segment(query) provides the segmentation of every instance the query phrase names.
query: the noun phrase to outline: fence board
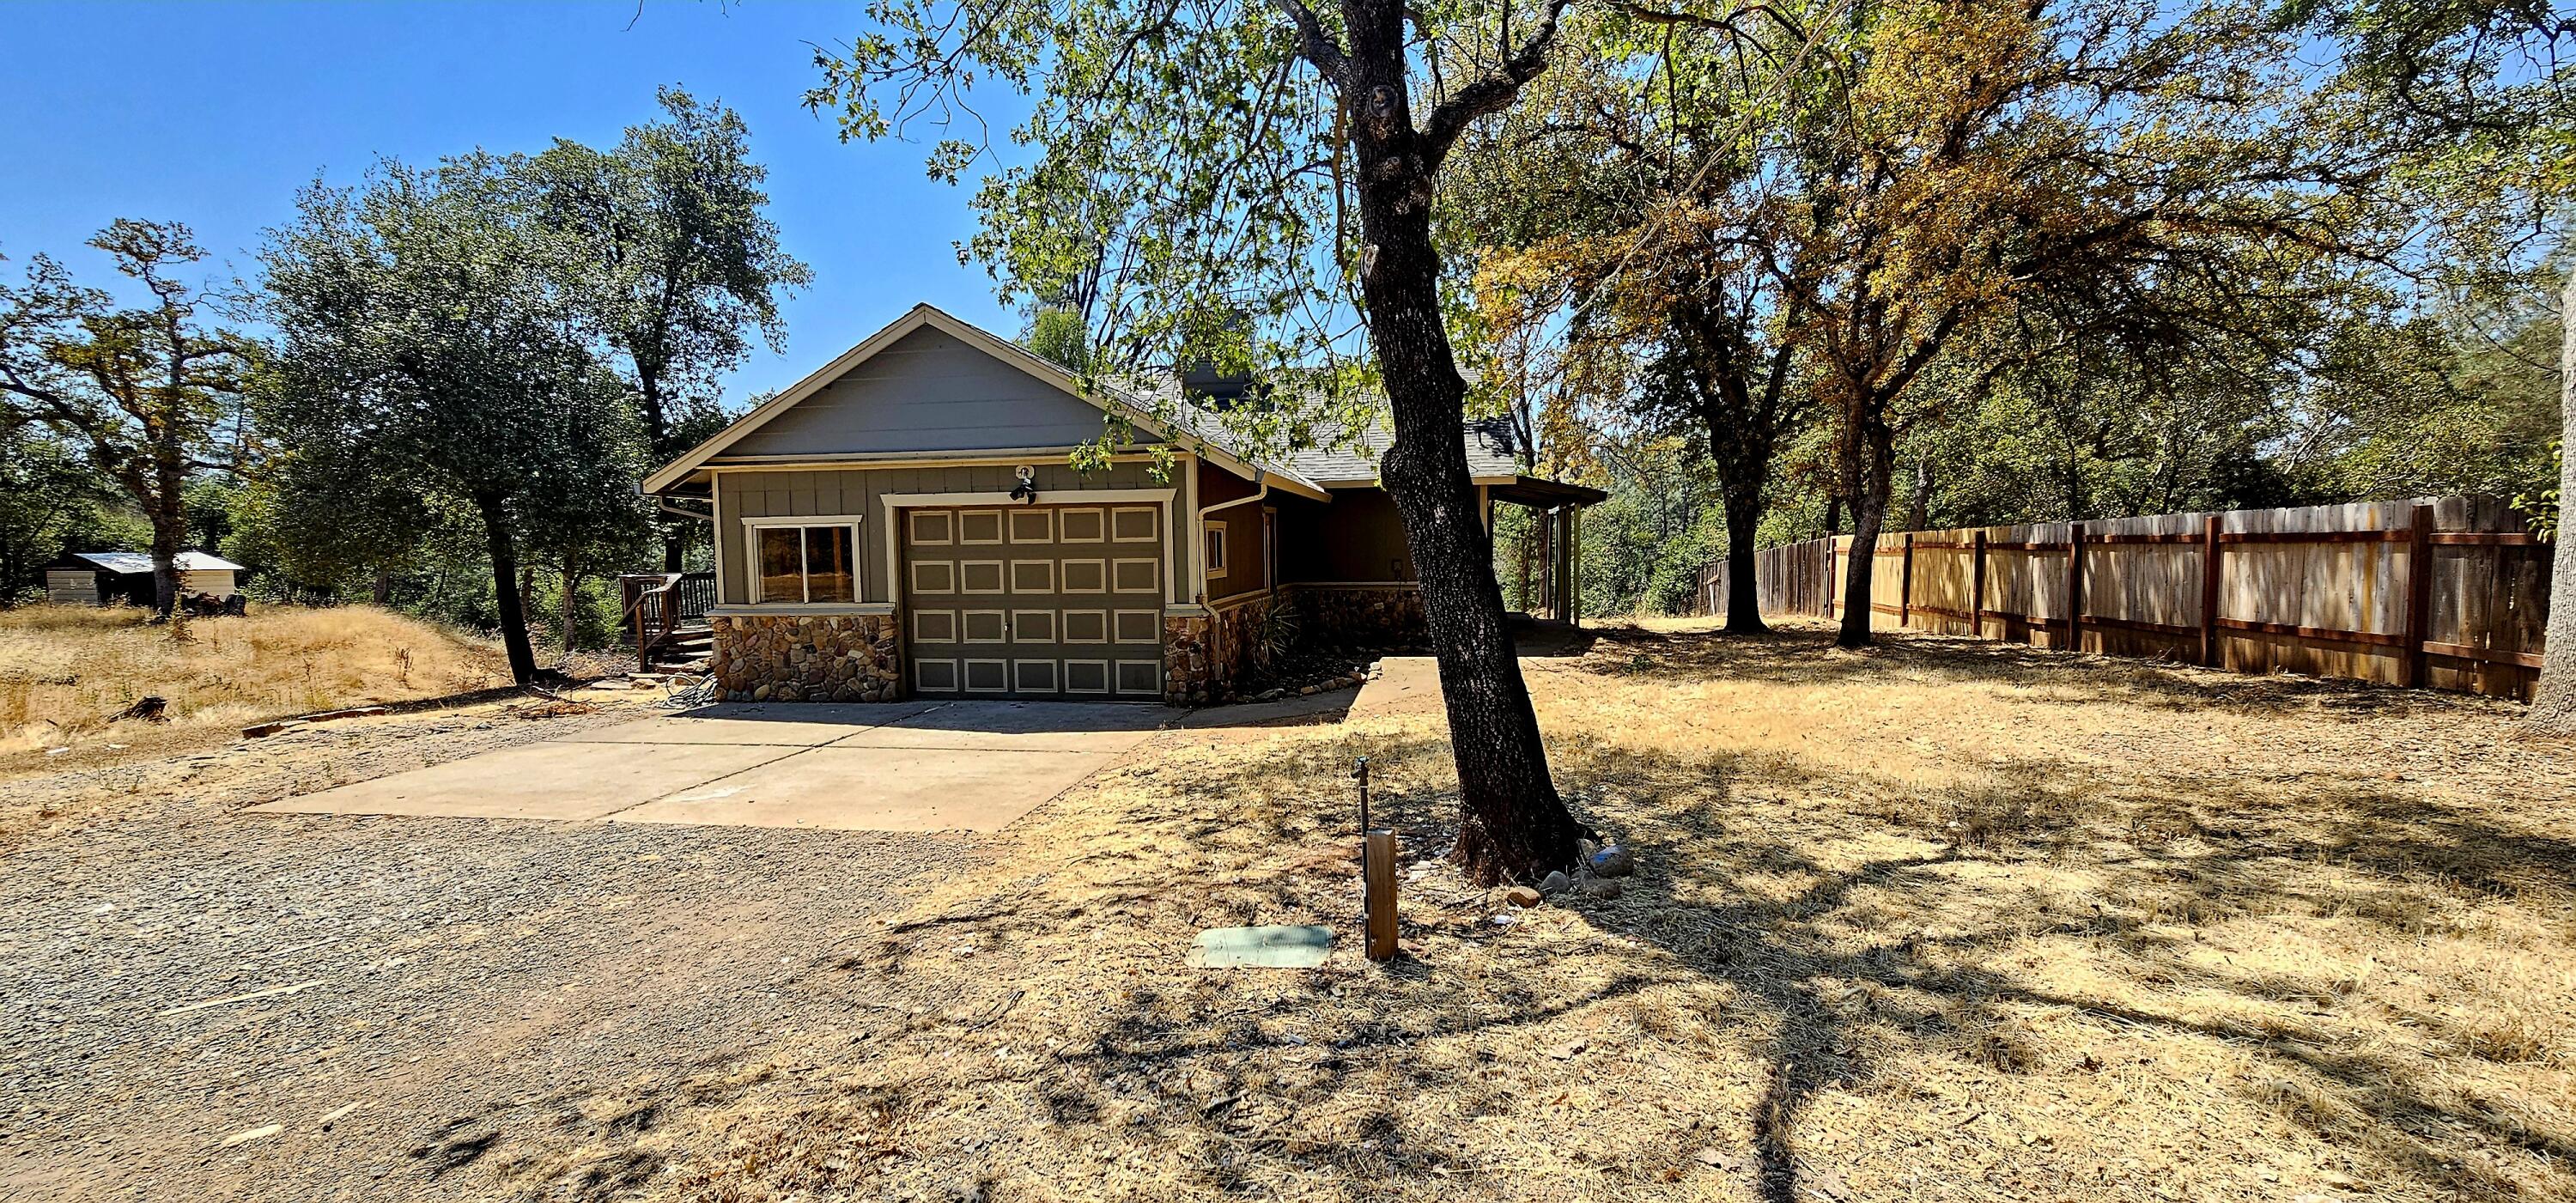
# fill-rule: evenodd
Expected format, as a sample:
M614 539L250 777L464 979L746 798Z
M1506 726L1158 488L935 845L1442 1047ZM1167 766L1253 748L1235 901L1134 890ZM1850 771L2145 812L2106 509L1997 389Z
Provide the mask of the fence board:
M2292 672L2526 698L2534 687L2544 634L2552 547L2531 537L2517 512L2494 498L2453 497L2284 509L2142 516L2085 523L2082 548L2070 548L2071 523L2047 523L1886 534L1874 547L1872 625L2001 639L2044 647L2210 663L2246 673ZM1836 536L1766 549L1756 555L1756 594L1764 613L1836 617L1853 540ZM1704 612L1723 612L1726 568L1722 563L1702 576ZM2069 588L2079 596L2083 619L2070 636Z

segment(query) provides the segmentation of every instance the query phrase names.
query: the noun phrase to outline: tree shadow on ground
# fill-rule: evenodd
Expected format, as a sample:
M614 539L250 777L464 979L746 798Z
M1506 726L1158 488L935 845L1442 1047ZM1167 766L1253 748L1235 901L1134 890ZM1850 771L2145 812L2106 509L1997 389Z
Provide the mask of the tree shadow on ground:
M1617 900L1564 899L1506 926L1497 900L1432 867L1405 874L1406 936L1419 950L1383 967L1343 960L1306 973L1217 973L1180 968L1191 934L1214 925L1315 921L1355 932L1353 756L1371 757L1374 822L1398 829L1412 864L1437 858L1455 836L1457 798L1446 744L1422 728L1308 731L1241 756L1191 743L1050 811L1042 841L1056 851L903 923L860 933L798 974L792 987L842 1009L868 1049L828 1091L794 1096L740 1155L772 1192L973 1195L995 1182L1040 1179L1065 1196L1261 1195L1576 1198L1593 1194L1566 1167L1652 1188L1709 1173L1766 1200L1852 1197L1840 1173L1928 1156L1942 1134L1906 1110L1905 1076L1934 1063L1996 1098L2047 1093L2103 1050L2196 1056L2206 1079L2134 1106L2181 1126L2209 1107L2272 1124L2196 1167L2312 1144L2391 1195L2499 1199L2573 1190L2563 1115L2506 1095L2516 1057L2558 1057L2548 1016L2530 1037L2487 1015L2416 1005L2286 939L2270 957L2220 957L2203 937L2333 927L2394 946L2477 935L2504 909L2561 933L2576 844L2397 786L2318 778L2261 791L2161 764L2108 784L2045 748L1934 788L1813 756L1655 745L1629 729L1556 746L1560 782L1586 818L1622 835L1644 866ZM2057 684L2095 672L2084 660L1947 639L1815 669L1821 636L1689 637L1612 630L1578 663L1617 683L1644 654L1643 686L1682 671L1731 680L1871 681L1894 661L1939 679ZM1615 1097L1572 1102L1606 1051L1620 1072L1719 1115L1713 1131ZM1898 1108L1854 1150L1820 1141L1818 1111L1848 1110L1856 1091ZM2174 707L2227 704L2207 674L2176 673L2162 697ZM2308 685L2257 679L2251 713L2306 709ZM1694 1074L1733 1060L1748 1088L1728 1093ZM2323 682L2328 696L2387 692ZM2135 1176L2093 1194L2143 1190Z
M2369 1163L2375 1172L2453 1197L2520 1198L2525 1186L2471 1153L2505 1146L2564 1166L2576 1149L2565 1134L2535 1129L2526 1109L2464 1089L2404 1049L2350 1048L2330 1034L2273 1022L2199 1016L2155 1005L2162 988L2180 983L2229 991L2250 1003L2340 1002L2349 989L2284 974L2214 974L2188 956L2195 940L2174 933L2247 916L2347 916L2404 940L2492 899L2563 899L2576 868L2576 842L2473 822L2454 809L2382 791L2332 787L2259 802L2195 783L2163 782L2152 801L2167 823L2139 823L2141 807L2069 807L2085 790L2076 772L2032 762L2008 766L1992 786L1925 791L1852 773L1839 780L1785 758L1718 755L1702 759L1611 745L1574 770L1598 790L1695 794L1688 805L1647 806L1628 815L1632 841L1649 869L1620 904L1582 907L1588 922L1661 948L1693 973L1724 980L1762 1003L1771 1023L1771 1084L1746 1120L1756 1136L1762 1197L1786 1201L1800 1196L1799 1116L1821 1083L1866 1076L1872 1067L1846 1007L1823 991L1857 982L1898 1031L1985 1033L1950 1050L2010 1071L2027 1067L2003 1031L2017 1008L2064 1008L2136 1028L2205 1037L2255 1051L2279 1076L2252 1086L2321 1138ZM1734 801L1747 787L1778 793L1823 790L1863 802L1911 799L1869 817L1943 845L1939 852L1829 867L1813 859L1829 832L1782 840L1782 822L1731 822ZM1850 936L1886 926L1882 913L1950 915L1981 899L1943 874L1964 860L2058 864L2087 855L2103 871L2096 902L2041 907L1936 935ZM2104 942L2134 964L2142 1000L2109 1000L1962 963L2035 932ZM1801 871L1812 883L1789 897L1761 901L1745 868L1766 880ZM2441 1031L2446 1019L2425 1013L2407 1021L2476 1048L2475 1032ZM1999 809L2009 817L1981 826L1942 816Z

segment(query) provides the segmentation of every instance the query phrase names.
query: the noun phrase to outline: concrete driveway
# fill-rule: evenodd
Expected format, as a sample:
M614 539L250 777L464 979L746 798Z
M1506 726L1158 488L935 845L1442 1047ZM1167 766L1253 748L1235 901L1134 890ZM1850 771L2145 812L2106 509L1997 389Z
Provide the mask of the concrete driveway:
M1175 718L1159 705L963 701L898 704L723 704L473 757L255 807L254 813L414 815L889 831L994 831L1119 758Z

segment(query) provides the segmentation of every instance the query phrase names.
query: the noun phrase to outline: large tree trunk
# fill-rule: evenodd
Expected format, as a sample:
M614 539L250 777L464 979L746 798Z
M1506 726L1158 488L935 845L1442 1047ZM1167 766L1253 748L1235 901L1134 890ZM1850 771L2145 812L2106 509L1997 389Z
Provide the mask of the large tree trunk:
M2576 274L2571 274L2562 291L2562 331L2561 381L2562 431L2557 534L2543 663L2535 701L2526 721L2533 728L2552 733L2576 735Z
M1836 645L1847 648L1867 647L1872 641L1872 603L1876 540L1882 531L1890 497L1893 472L1892 440L1879 431L1866 429L1852 433L1844 451L1845 486L1850 498L1853 523L1852 544L1848 555L1844 604Z
M1740 500L1730 497L1725 504L1729 546L1727 554L1728 576L1724 629L1731 634L1765 634L1770 631L1759 611L1756 544L1761 512L1761 499L1757 496Z
M578 577L573 558L567 553L562 575L561 632L562 653L567 663L575 651L577 638L577 611Z
M534 681L537 672L518 584L519 568L515 552L515 542L503 500L487 495L475 499L485 526L500 627L508 663L515 683L524 686Z
M1530 880L1573 863L1581 827L1569 814L1553 785L1532 703L1520 670L1465 458L1464 388L1443 323L1431 223L1434 165L1407 109L1402 8L1390 2L1345 4L1351 51L1342 93L1354 110L1361 224L1368 248L1360 276L1371 342L1391 404L1395 439L1381 461L1381 474L1404 522L1441 681L1461 793L1462 817L1454 858L1477 881Z
M151 516L151 554L155 612L161 619L169 619L179 599L180 578L175 565L176 556L184 549L186 534L184 514L174 515L156 511Z
M147 516L151 529L151 553L154 583L154 610L161 619L170 618L179 600L181 581L175 562L177 555L186 549L188 531L184 501L184 470L174 456L160 455L151 467L151 483L157 494L149 499Z

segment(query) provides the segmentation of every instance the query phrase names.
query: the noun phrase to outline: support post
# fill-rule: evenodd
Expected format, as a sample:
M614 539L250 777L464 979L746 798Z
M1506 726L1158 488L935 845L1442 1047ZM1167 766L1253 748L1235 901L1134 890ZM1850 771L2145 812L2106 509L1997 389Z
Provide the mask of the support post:
M2081 632L2082 620L2083 546L2084 523L2070 521L2069 528L2066 592L2068 644L2066 650L2078 652L2082 650Z
M1901 568L1900 591L1900 630L1910 625L1911 582L1914 564L1916 533L1909 531L1904 536L1903 554Z
M2200 664L2205 667L2217 667L2219 663L2218 609L2220 604L2222 575L2221 515L2205 515L2203 534L2204 573L2200 620Z
M2435 518L2433 506L2420 504L2412 507L2408 545L2408 581L2404 684L2410 688L2421 688L2425 682L2427 663L2425 645L2429 631L2429 617L2432 583L2432 569L2430 537Z
M1580 505L1566 505L1566 626L1572 626L1580 632L1584 628L1584 507Z
M1398 946L1395 871L1395 834L1390 830L1381 829L1366 832L1365 867L1366 956L1372 961L1387 962L1396 955Z
M1973 637L1984 638L1986 578L1987 532L1981 528L1974 532L1972 539L1972 588L1970 614Z

